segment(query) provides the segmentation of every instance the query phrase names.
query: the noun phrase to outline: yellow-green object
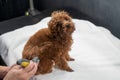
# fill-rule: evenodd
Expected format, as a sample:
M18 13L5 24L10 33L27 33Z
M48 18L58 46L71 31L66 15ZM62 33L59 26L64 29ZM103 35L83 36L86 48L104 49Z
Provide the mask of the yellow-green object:
M21 65L23 67L27 67L29 64L29 62L22 62Z
M29 65L30 61L31 60L26 59L22 58L24 59L21 59L17 60L16 64L21 65L23 67L27 67ZM32 60L34 62L39 63L39 61L40 61L38 57L34 57Z
M26 59L19 59L17 62L17 64L22 66L23 67L27 67L29 65L30 61Z

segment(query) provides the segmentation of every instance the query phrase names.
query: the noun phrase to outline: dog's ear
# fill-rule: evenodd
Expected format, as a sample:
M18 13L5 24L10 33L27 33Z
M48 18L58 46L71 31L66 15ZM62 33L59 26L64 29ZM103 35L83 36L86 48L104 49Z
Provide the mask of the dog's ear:
M58 32L62 31L62 23L61 22L54 19L51 19L48 24L48 29L53 33L56 35Z
M55 32L55 28L54 30L55 26L56 21L53 19L51 19L48 23L48 28L51 32Z

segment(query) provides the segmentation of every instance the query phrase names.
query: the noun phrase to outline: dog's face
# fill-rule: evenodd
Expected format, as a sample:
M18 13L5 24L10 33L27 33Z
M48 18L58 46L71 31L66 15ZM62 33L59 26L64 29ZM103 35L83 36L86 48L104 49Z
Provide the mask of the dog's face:
M49 23L48 22L48 27L52 33L54 33L58 35L58 34L63 35L71 35L75 29L74 24L72 21L71 17L69 16L67 12L63 11L54 11L51 16L51 19Z

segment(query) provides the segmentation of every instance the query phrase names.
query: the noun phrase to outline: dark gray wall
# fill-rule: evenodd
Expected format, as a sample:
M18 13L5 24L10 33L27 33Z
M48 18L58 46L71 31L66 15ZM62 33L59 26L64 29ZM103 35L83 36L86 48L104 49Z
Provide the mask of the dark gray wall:
M29 2L28 1L30 0L0 0L0 21L8 20L9 19L24 15L25 13L25 11L27 11L29 7Z
M80 14L80 17L79 18L85 19L89 20L97 25L103 26L107 28L116 36L120 38L120 21L119 23L120 19L120 0L34 0L35 8L36 8L41 11L44 10L52 8L69 7L73 8L79 12L83 14L84 14L84 16ZM8 19L15 17L20 16L25 14L25 11L27 11L29 7L29 5L28 0L0 0L0 21ZM5 2L1 4L1 1Z
M39 3L41 3L37 6L43 10L45 9L52 8L67 7L71 7L74 8L84 14L88 17L87 19L91 21L97 25L104 26L110 30L114 35L120 38L120 0L39 0L38 4Z

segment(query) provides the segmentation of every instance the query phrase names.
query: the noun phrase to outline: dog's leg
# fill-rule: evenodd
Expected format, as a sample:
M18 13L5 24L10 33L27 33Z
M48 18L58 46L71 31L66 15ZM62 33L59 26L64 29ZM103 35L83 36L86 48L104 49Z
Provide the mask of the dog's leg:
M52 60L45 58L43 59L41 59L39 64L38 65L38 69L36 74L43 74L52 72L52 68L54 63Z
M48 53L53 53L49 51L54 51L49 49L53 48L52 47L51 48L52 44L51 42L44 42L40 47L40 52L41 52L39 56L40 57L40 61L38 65L38 69L36 74L43 74L52 72L52 68L54 64L53 60L50 58L50 54Z
M33 46L35 47L30 46L30 47L27 48L27 46L23 52L22 58L25 58L30 60L33 59L33 58L38 56L40 52L40 50L38 46Z
M69 67L65 58L63 57L61 58L60 58L56 60L55 61L56 68L57 67L61 69L64 70L71 72L73 72L73 70Z

